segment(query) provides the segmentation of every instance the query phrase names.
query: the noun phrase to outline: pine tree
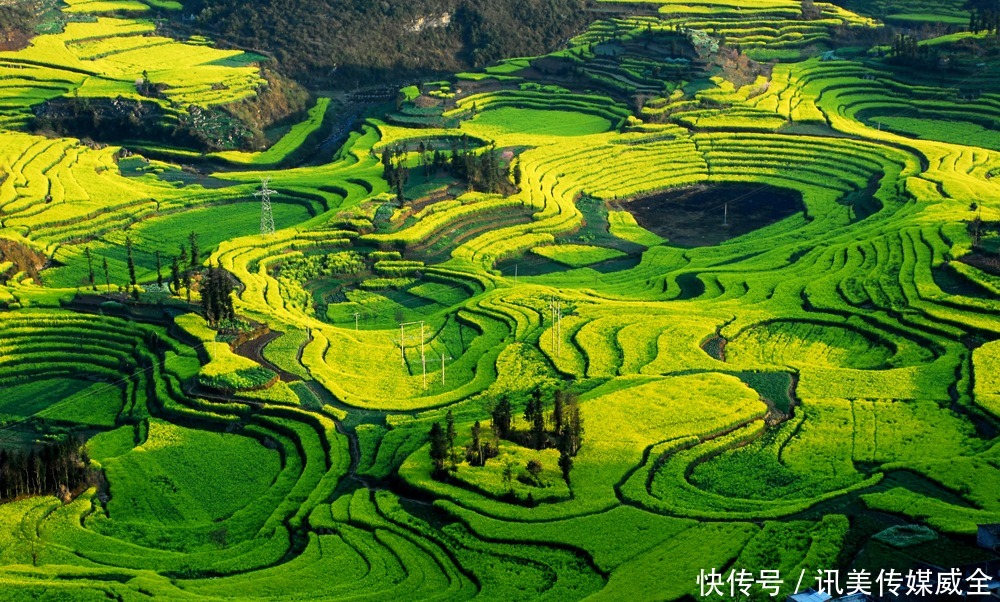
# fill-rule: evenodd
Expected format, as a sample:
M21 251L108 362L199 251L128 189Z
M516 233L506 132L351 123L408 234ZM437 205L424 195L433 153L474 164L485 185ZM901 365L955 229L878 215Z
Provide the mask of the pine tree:
M446 432L450 461L452 470L455 470L457 462L454 449L456 435L454 418L452 410L449 409L446 415Z
M565 452L560 452L560 456L558 462L559 468L561 469L563 477L568 485L570 481L570 474L573 464L572 456Z
M508 395L502 395L491 413L492 419L492 427L497 437L502 438L507 438L510 432L512 419L512 410Z
M564 414L563 407L564 403L563 399L565 394L561 391L557 391L555 395L554 406L552 415L553 431L557 436L562 432Z
M209 325L213 325L215 321L214 306L214 297L212 293L213 283L213 268L209 266L206 276L203 278L200 291L201 295L201 303L205 318Z
M97 290L95 282L95 275L93 266L92 257L89 247L85 247L84 252L87 260L88 268L88 277L89 283L93 290Z
M563 425L558 433L559 439L558 447L560 454L558 464L562 472L564 480L569 484L569 476L573 463L571 451L572 447L572 429L568 423Z
M387 148L383 149L381 161L383 164L383 172L382 176L384 180L392 185L392 176L393 172L392 157L391 151Z
M179 265L179 260L177 256L172 257L171 270L171 286L174 294L178 294L181 283Z
M106 256L103 259L103 269L105 276L107 289L110 293L110 279L108 262Z
M479 421L476 421L471 429L472 441L470 445L468 457L471 465L476 466L480 466L484 465L483 458L484 460L481 439L481 426Z
M565 403L565 418L569 431L569 436L568 449L571 456L576 456L582 443L582 438L584 431L583 424L583 420L580 414L580 410L577 396L573 394L569 394L566 398Z
M200 254L198 244L198 236L196 232L192 231L189 235L190 251L191 262L190 264L192 268L196 268L199 264Z
M156 260L157 280L157 285L161 290L163 286L162 268L161 265L161 258L160 251L156 249L155 256Z
M508 460L506 460L503 465L503 470L501 476L503 482L507 490L508 495L513 492L513 464Z
M525 420L530 423L532 441L535 449L542 449L544 445L545 427L545 423L544 406L542 400L542 390L537 386L532 392L531 397L525 411Z
M430 456L434 464L434 468L433 473L436 478L440 478L445 472L445 464L449 455L448 442L445 434L439 422L434 422L429 433L430 441Z
M127 255L127 264L129 276L130 286L134 289L137 285L136 273L133 252L133 245L130 237L127 235L125 240Z

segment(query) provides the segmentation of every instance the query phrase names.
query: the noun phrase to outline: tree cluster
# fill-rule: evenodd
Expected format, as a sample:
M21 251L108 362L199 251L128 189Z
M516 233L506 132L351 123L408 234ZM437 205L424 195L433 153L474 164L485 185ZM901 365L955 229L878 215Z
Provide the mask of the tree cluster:
M970 10L970 30L976 33L983 32L992 33L1000 35L1000 0L969 0L966 4L966 8Z
M50 494L64 497L81 486L94 484L98 477L89 467L89 457L81 441L76 439L68 439L58 443L46 445L37 450L33 449L29 451L0 449L0 497L8 500L23 496Z
M382 156L383 172L382 177L396 193L398 202L403 203L405 199L404 194L404 188L409 180L409 170L406 166L406 152L403 147L398 146L390 150L389 148L383 149Z
M38 22L38 3L34 1L0 4L0 50L14 50L23 47L31 37Z
M564 479L568 480L573 461L581 446L584 429L577 396L573 393L566 391L555 391L552 402L552 412L546 412L545 393L537 386L531 393L525 407L523 417L529 426L526 432L513 429L513 409L509 396L502 395L491 412L493 430L498 438L509 440L539 450L554 447L560 451L559 465L563 473Z
M202 306L206 321L212 326L217 326L222 323L235 321L236 316L232 299L232 293L234 289L232 282L225 271L218 267L214 267L210 265L205 276L202 281L201 286Z

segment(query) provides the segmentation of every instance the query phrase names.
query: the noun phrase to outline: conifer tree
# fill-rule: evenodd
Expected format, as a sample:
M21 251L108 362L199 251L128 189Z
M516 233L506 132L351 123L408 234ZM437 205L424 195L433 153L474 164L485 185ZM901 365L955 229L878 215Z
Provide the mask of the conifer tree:
M93 266L92 257L89 247L85 247L84 252L87 260L88 268L88 277L89 283L93 290L97 290L95 282L95 275Z

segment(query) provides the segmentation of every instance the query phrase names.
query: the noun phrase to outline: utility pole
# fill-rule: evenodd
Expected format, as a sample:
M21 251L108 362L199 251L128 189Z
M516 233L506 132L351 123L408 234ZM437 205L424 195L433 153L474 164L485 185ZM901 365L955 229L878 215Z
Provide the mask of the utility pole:
M443 352L441 355L441 374L442 372L441 379L442 385L445 385L445 361L454 359L449 356L447 358Z
M723 226L727 225L728 215L728 202L726 202L724 206L724 221Z
M359 327L359 325L358 327L360 314L359 312L355 312L354 314L355 320L355 329L357 333Z
M518 275L518 264L515 264L514 278L514 282L515 286L517 285Z
M401 363L405 368L406 361L405 363L404 336L404 324L401 323L400 326L400 339L399 337L401 356Z
M423 376L423 388L427 389L426 374L426 367L425 344L425 327L424 322L420 322L421 327L420 342L420 346L422 366Z

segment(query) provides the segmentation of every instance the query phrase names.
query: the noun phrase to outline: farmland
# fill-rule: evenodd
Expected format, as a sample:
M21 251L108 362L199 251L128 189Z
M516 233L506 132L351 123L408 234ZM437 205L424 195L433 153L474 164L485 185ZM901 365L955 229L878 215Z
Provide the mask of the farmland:
M67 2L60 27L37 33L23 49L0 52L0 582L9 599L408 599L691 600L700 570L780 569L792 579L824 569L885 569L999 560L974 542L978 524L1000 523L1000 205L999 87L978 54L996 51L994 37L970 32L963 1L895 3L706 0L600 4L591 24L554 52L409 84L397 94L322 91L273 129L267 149L240 144L239 116L268 104L276 80L263 57L162 26L185 2L104 0ZM83 107L116 107L161 129L73 131ZM261 179L270 187L275 232L261 233ZM155 132L211 132L216 144Z

